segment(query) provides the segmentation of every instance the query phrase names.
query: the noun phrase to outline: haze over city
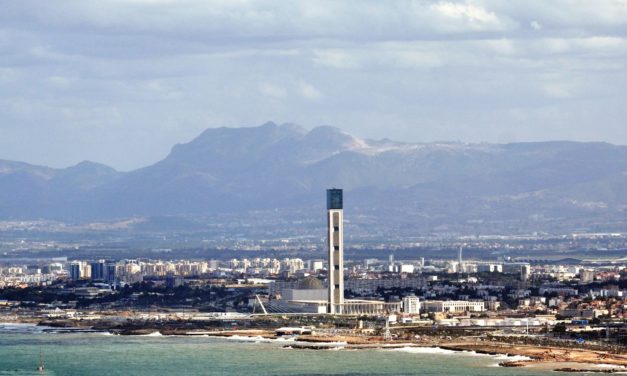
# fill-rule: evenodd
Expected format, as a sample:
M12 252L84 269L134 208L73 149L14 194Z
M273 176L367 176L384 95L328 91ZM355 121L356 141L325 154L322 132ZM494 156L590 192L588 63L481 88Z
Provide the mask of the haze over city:
M626 373L627 364L627 0L389 0L340 1L198 0L0 1L0 374L149 376L160 375L417 375L492 376L600 373Z
M296 123L308 128L325 124L339 127L357 137L422 142L438 140L501 143L519 141L563 140L598 141L627 144L626 112L627 8L624 1L536 1L514 2L492 1L328 1L283 3L267 1L152 1L64 2L4 1L0 15L0 40L2 60L0 68L0 158L56 167L68 167L85 159L103 163L124 171L153 164L167 155L173 144L190 141L208 127L256 126L269 120Z

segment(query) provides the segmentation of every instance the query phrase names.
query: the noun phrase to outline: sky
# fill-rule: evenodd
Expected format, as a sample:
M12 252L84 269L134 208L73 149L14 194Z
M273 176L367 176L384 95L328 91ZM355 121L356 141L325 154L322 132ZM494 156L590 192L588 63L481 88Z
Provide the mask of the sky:
M415 142L448 141L497 143L552 140L604 141L627 145L627 0L566 0L368 1L140 0L58 1L0 0L0 158L56 167L66 167L88 159L125 171L149 165L165 157L174 144L188 142L208 127L257 126L267 121L296 123L310 129L319 125L334 125L358 137Z

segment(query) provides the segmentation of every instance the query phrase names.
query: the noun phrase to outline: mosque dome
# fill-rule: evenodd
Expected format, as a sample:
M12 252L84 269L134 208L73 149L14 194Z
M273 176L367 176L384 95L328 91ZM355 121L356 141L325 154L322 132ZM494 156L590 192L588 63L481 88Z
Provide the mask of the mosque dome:
M323 289L325 288L323 284L318 278L314 277L307 277L299 281L297 288L300 289L310 290L319 289Z

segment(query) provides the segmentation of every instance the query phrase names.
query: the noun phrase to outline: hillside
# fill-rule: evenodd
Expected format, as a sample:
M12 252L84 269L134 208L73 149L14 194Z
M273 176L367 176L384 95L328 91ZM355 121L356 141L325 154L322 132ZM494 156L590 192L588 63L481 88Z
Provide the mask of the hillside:
M359 214L381 213L382 218L391 222L427 220L435 226L460 221L558 220L563 219L601 218L623 220L627 215L627 147L601 143L556 142L501 144L430 143L415 144L381 140L363 140L329 126L318 127L308 131L295 125L267 123L256 128L209 128L191 142L174 146L166 158L150 166L127 173L121 173L102 165L87 161L67 169L56 169L0 160L0 214L4 219L49 218L74 220L137 216L188 215L210 215L214 213L237 213L278 208L321 208L325 188L342 186L346 191L348 209Z

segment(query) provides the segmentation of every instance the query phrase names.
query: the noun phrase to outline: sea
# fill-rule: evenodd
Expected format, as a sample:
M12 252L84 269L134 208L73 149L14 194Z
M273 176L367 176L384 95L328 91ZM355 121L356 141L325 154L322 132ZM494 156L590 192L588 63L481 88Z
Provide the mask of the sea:
M547 370L528 368L506 368L497 366L500 361L517 359L511 357L486 355L469 352L456 352L434 348L416 348L353 350L345 349L342 343L336 343L332 350L313 350L292 348L298 342L294 338L273 340L243 337L223 338L196 336L162 336L158 332L142 336L124 336L93 332L60 332L54 329L27 324L0 324L0 375L109 375L178 375L296 375L303 376L326 375L456 375L465 376L518 375L537 376L553 372ZM36 370L41 357L46 368L43 373Z

